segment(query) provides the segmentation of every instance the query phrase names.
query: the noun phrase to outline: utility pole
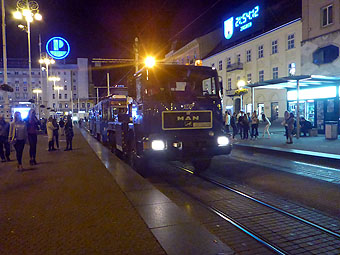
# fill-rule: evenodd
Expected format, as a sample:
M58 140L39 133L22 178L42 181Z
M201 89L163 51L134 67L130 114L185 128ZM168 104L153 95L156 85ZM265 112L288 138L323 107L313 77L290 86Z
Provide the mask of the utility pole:
M4 80L4 84L7 84L7 59L6 40L6 33L5 14L5 9L4 0L1 0L2 14L2 31L3 51L3 62ZM9 104L8 93L7 91L4 91L4 102L5 100L4 107L4 116L6 120L9 120L11 115L10 110Z

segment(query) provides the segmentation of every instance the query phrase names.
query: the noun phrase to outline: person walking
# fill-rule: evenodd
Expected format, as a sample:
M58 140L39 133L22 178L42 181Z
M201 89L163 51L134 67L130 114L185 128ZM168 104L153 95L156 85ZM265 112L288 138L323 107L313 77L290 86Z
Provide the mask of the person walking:
M226 114L225 119L226 117L225 122L226 132L229 133L230 131L230 123L231 117L229 111L226 111Z
M63 136L64 136L64 131L65 123L63 119L64 118L60 118L59 125L60 131L60 135Z
M3 115L1 115L0 118L0 153L1 161L3 162L10 161L10 145L8 141L8 140L10 125L8 122L6 122Z
M262 135L263 139L265 137L265 133L269 134L268 135L268 138L270 138L270 136L269 127L271 126L271 122L269 120L265 115L263 112L262 116L262 120L265 124L265 126L263 132L263 137Z
M55 141L57 149L59 149L59 126L56 119L54 118L52 121L53 127L54 125L53 136L53 140Z
M27 136L27 128L25 123L22 119L21 114L20 112L15 112L13 121L11 122L10 127L9 135L9 139L14 145L14 147L16 151L16 155L18 163L17 168L18 172L23 170L22 161L22 157L25 144Z
M72 140L74 135L73 130L73 128L71 116L67 116L66 125L65 123L65 128L66 144L67 144L66 147L65 151L73 150L72 149Z
M30 148L29 151L30 161L30 165L35 165L37 164L36 159L37 139L37 133L39 129L39 122L36 116L36 113L34 109L29 110L29 114L26 123L27 126L28 140Z
M292 144L293 142L293 133L295 120L294 115L293 113L290 113L290 115L286 122L287 124L287 135L288 133L287 141L286 143L288 144ZM288 140L289 138L289 142Z
M53 137L54 139L53 132L55 128L53 124L53 118L50 116L47 122L46 127L48 138L48 147L49 145L48 151L55 151L56 149L54 147L54 142Z
M236 123L237 117L237 115L235 111L231 117L230 121L230 125L231 125L233 132L233 139L235 139L236 134L237 136L238 130Z
M258 132L258 128L259 120L256 112L255 110L252 114L251 119L251 139L257 139L258 135L259 135Z
M243 126L243 139L247 139L246 140L248 139L249 129L249 113L244 115L242 124Z
M282 123L281 123L285 128L286 143L287 141L288 143L288 137L289 139L288 134L288 127L287 120L289 119L290 115L288 111L285 111L284 114L284 119Z

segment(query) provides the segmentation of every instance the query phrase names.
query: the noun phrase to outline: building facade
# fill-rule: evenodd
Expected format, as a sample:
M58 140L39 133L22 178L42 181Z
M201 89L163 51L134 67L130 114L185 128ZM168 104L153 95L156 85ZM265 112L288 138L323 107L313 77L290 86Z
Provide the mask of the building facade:
M287 108L287 93L286 89L264 89L258 88L254 89L254 108L252 104L252 92L249 88L247 93L241 96L237 95L239 81L243 80L246 84L265 81L293 75L299 75L301 72L301 48L300 44L302 36L302 26L301 19L297 19L283 25L229 48L223 50L203 59L203 65L208 66L212 66L216 68L220 77L222 77L224 93L223 98L223 109L233 112L243 110L250 113L253 110L257 110L259 114L264 113L273 120L283 117L284 112Z
M88 65L88 59L84 58L78 58L76 64L66 64L58 63L49 66L49 70L48 77L45 67L42 71L40 68L32 68L32 91L36 89L40 89L41 93L31 93L32 98L29 98L28 83L28 68L24 65L22 61L13 59L9 61L7 74L8 78L7 83L15 90L11 93L8 93L9 102L12 110L24 107L38 107L40 117L47 117L51 115L66 115L72 113L77 116L85 113L94 105L88 96L89 90ZM3 114L4 96L5 93L0 91L0 114ZM4 77L3 74L3 69L0 69L0 82L2 85ZM53 76L57 77L61 80L54 82L47 79ZM30 99L34 99L34 103L29 103Z

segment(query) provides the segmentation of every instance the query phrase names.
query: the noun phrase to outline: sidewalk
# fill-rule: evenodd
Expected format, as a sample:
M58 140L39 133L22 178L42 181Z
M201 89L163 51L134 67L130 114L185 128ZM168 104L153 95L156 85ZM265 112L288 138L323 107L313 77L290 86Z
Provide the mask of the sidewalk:
M264 126L260 124L259 129L259 138L256 140L241 140L239 135L236 136L237 139L233 142L235 148L242 149L247 147L249 148L265 150L269 150L275 152L281 152L293 154L299 154L305 156L309 156L319 158L335 160L339 160L340 165L340 139L332 140L325 139L325 135L320 134L316 137L300 137L298 140L295 136L292 144L286 144L286 138L284 135L284 127L278 123L274 123L270 128L271 138L269 139L267 135L263 138L262 138Z
M0 163L0 254L12 255L23 254L35 255L70 254L159 255L163 254L174 255L181 254L194 255L235 254L231 249L167 197L123 162L116 157L105 147L83 130L75 129L73 151L66 152L62 149L54 152L47 152L47 136L39 135L38 142L37 166L28 166L28 146L25 146L23 166L27 169L22 172L17 172L14 151L11 156L12 162ZM60 140L61 147L65 148L65 140Z
M15 151L11 155L12 162L0 164L0 254L12 255L21 254L165 254L165 252L138 213L133 207L117 184L77 129L75 127L74 150L69 152L64 152L65 141L61 141L61 150L53 152L47 152L47 137L40 134L39 139L37 157L38 165L30 167L28 163L28 146L25 146L23 166L27 169L23 172L16 172Z

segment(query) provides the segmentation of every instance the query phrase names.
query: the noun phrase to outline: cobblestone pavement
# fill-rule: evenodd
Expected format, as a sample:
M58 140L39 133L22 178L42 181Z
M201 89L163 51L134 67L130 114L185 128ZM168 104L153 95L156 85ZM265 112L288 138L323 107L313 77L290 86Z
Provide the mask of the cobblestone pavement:
M25 146L24 157L24 172L16 172L16 161L0 164L0 254L116 254L166 254L163 250L135 209L128 201L123 193L79 132L79 130L75 129L74 150L66 152L61 149L54 152L47 152L47 137L40 134L39 139L37 160L39 164L30 168L28 161L28 145ZM61 137L61 147L65 146L64 137ZM10 156L14 160L14 150Z

